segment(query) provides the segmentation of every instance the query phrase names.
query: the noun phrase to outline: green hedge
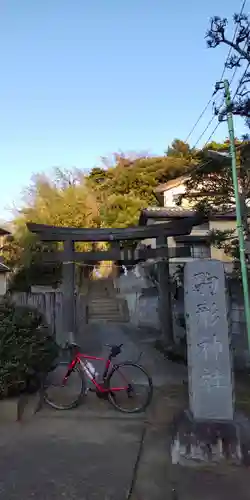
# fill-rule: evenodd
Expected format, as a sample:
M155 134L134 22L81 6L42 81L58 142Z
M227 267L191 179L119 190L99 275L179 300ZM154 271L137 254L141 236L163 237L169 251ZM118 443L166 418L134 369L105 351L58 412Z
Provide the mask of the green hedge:
M58 355L58 348L50 333L49 329L40 313L36 310L28 307L16 306L8 300L0 301L0 398L16 395L29 390L31 386L35 387L42 376L50 370Z

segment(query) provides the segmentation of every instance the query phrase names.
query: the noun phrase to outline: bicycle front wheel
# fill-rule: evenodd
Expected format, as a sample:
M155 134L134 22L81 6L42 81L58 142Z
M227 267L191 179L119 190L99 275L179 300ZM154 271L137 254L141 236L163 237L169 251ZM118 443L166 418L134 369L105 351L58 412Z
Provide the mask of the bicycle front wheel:
M43 391L44 393L44 399L47 404L53 408L59 410L68 410L77 407L82 401L86 391L84 375L81 369L76 365L65 383L63 381L68 369L68 363L59 363L55 369L49 374L45 382Z
M131 362L125 362L114 366L114 367L107 379L107 386L109 390L108 397L111 404L120 411L126 413L138 413L144 411L149 405L152 399L153 391L153 384L150 376L142 366Z

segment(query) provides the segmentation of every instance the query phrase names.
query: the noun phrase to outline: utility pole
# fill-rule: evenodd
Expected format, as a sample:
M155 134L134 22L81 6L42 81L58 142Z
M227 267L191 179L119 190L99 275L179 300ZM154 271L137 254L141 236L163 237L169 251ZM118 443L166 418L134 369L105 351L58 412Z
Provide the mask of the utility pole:
M231 159L232 177L235 197L236 213L236 221L239 243L240 260L242 281L244 300L245 314L247 331L249 351L250 351L250 314L249 293L248 276L247 269L245 248L244 225L242 219L241 208L241 204L239 192L238 178L237 174L236 157L235 140L233 119L232 110L232 104L229 83L226 79L224 82L226 108L228 128L230 144L230 153Z

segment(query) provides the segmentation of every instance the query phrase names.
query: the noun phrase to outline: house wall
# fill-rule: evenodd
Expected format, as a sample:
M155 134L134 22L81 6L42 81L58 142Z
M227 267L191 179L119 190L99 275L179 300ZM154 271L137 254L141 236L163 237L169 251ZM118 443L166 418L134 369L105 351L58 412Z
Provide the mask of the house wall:
M191 233L192 236L196 236L209 234L210 230L218 230L222 231L229 230L236 230L236 221L232 220L209 220L209 229L207 230L200 229L199 227L194 227ZM176 206L176 196L180 195L185 193L186 189L185 184L180 184L164 192L164 207L172 207ZM211 246L211 258L223 261L226 267L226 272L231 272L232 268L232 259L230 256L226 255L224 251L213 246ZM184 199L182 203L183 208L191 208L191 205L189 201ZM168 245L172 247L175 246L175 242L174 238L168 238ZM173 262L184 261L189 259L174 259ZM156 245L155 240L151 240L154 249Z
M180 185L174 187L164 192L164 206L172 207L176 206L176 199L179 195L183 195L186 191L186 188L184 184L180 184ZM183 199L182 206L185 208L189 206L190 205L188 201L189 200Z
M5 294L7 290L7 274L5 273L0 273L0 296L6 295Z
M218 220L210 221L209 223L209 227L210 231L213 230L218 230L222 231L229 230L236 230L236 221L232 220L228 221L230 220ZM230 271L232 266L232 265L229 264L232 262L232 258L230 256L226 255L224 251L215 247L211 246L211 258L219 260L225 262L226 267L226 271Z
M177 204L178 197L186 193L186 189L185 182L183 182L173 187L168 189L163 193L164 205L166 207L175 207ZM192 202L191 204L188 198L183 198L181 204L183 208L191 208L193 204ZM199 185L197 189L197 194L199 193ZM201 186L200 186L201 189L203 187Z

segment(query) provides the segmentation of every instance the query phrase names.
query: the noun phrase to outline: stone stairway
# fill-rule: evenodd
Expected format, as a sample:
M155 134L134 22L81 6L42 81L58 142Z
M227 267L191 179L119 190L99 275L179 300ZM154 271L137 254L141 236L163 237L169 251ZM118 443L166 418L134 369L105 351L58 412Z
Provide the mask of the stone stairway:
M96 321L117 322L125 322L129 321L129 318L126 300L121 298L117 298L112 279L98 279L90 282L88 291L87 302L87 316L88 322Z

